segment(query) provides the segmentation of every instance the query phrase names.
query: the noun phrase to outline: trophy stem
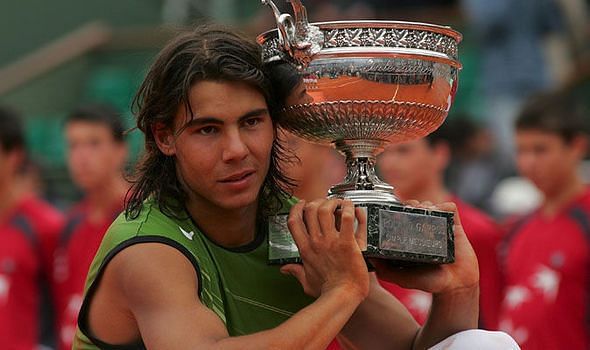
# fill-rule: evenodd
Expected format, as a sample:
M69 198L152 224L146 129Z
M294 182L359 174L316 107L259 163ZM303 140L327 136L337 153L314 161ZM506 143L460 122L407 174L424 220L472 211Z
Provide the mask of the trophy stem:
M376 155L382 151L386 142L382 140L339 140L334 142L336 149L346 157L347 175L342 183L332 186L329 191L329 197L347 198L358 204L370 202L381 202L385 201L399 203L399 199L393 194L393 187L379 179L375 171Z

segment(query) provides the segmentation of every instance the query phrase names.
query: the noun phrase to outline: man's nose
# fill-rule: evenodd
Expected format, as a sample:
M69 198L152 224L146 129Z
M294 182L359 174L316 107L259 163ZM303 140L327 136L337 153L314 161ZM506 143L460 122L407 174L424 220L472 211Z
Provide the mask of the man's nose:
M517 156L517 164L521 172L529 172L534 168L535 162L535 156L531 153L533 152L520 152Z
M87 147L78 146L78 147L69 150L69 156L70 160L76 162L76 163L85 162L85 160L91 156L91 153Z
M226 133L225 139L225 146L223 151L222 160L227 162L235 160L242 160L248 155L249 151L248 147L239 130L231 130Z

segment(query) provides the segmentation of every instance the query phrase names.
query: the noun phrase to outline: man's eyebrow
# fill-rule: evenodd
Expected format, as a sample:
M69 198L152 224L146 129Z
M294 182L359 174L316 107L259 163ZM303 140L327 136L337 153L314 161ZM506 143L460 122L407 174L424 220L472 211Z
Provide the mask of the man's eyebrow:
M203 125L212 125L210 124L219 125L223 125L224 121L218 118L210 116L197 116L192 119L184 124L179 130L178 134L183 130L192 127L197 127ZM259 108L248 112L243 115L239 117L238 121L241 122L249 118L256 116L261 116L269 113L268 108Z
M182 129L185 129L190 127L203 125L208 124L216 124L220 125L224 124L224 121L218 118L205 116L203 117L196 117L185 123Z
M184 124L175 132L175 136L179 136L181 134L187 129L193 127L197 127L203 125L209 125L213 124L218 125L223 125L223 121L220 119L213 117L195 117L190 120Z

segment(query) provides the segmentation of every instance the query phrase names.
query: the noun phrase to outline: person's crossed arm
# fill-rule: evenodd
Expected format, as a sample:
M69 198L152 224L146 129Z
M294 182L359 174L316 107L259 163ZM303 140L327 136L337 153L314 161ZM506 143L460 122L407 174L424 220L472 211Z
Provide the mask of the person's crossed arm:
M116 255L107 267L92 303L89 318L91 328L97 338L109 343L122 344L142 339L148 350L206 349L325 349L369 292L369 279L366 266L356 239L354 226L355 210L351 202L333 200L307 205L302 201L292 209L288 225L297 241L304 261L303 265L297 266L290 265L283 268L284 273L291 273L300 279L306 292L317 297L316 301L298 312L276 328L244 336L230 337L221 319L212 311L200 302L198 295L198 283L194 269L188 260L174 248L159 243L147 243L134 245L125 249ZM334 214L338 206L342 207L341 222L337 230ZM367 222L361 222L359 229L363 229Z

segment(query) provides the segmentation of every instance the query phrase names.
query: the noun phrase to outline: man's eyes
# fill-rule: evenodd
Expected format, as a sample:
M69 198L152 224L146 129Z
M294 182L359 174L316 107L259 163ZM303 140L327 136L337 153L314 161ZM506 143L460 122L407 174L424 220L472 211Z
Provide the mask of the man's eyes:
M220 132L221 128L220 126L212 125L205 125L207 126L202 126L194 130L193 132L202 135L211 135L216 134ZM259 117L253 117L242 121L242 127L250 128L255 127L260 124L263 120L263 118Z
M98 139L88 139L90 140L85 140L79 141L81 140L73 141L69 141L67 142L68 148L73 149L79 148L82 147L92 147L94 148L99 146L103 143L102 140Z
M254 118L249 118L244 121L244 125L248 127L252 127L257 125L262 122L262 118L258 117L252 117Z
M196 131L200 134L204 135L208 135L215 134L218 130L218 128L214 126L205 126L200 128Z

